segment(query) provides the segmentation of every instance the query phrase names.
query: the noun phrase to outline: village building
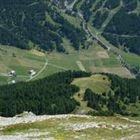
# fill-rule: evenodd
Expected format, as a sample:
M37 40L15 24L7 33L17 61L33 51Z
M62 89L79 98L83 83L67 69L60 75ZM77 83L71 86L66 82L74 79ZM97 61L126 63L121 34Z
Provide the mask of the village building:
M11 84L15 84L16 82L17 81L13 80L12 79Z
M36 71L32 69L32 70L29 71L29 73L32 77L33 76L36 74Z
M16 71L15 70L11 70L8 74L10 76L16 76Z

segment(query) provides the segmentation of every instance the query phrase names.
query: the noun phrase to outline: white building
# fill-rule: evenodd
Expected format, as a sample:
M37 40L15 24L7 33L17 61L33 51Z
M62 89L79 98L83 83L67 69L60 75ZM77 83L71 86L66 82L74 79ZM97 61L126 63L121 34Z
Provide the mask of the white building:
M12 79L11 84L15 84L16 82L17 81L13 80Z
M34 76L36 73L36 71L34 70L30 70L29 72L31 76Z
M16 76L16 71L15 70L11 70L8 74L10 76Z

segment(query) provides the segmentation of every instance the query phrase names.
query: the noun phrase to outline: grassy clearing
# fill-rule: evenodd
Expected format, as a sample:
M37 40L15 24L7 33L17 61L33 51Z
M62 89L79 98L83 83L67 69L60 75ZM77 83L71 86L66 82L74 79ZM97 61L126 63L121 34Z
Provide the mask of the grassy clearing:
M127 53L123 51L119 50L118 51L122 56L126 62L132 66L139 67L140 69L140 56L137 55L132 53Z
M36 133L37 134L41 134L37 137L39 139L43 139L51 137L55 139L56 140L62 140L66 139L71 140L71 139L76 140L83 140L87 139L89 140L93 140L93 138L96 140L102 139L106 139L110 140L115 138L116 139L126 138L132 135L137 134L137 131L140 130L140 126L136 123L133 123L117 117L90 117L86 118L82 117L70 117L69 119L67 118L62 118L64 119L59 118L55 119L51 119L43 121L32 123L24 124L19 124L11 126L9 126L0 131L1 136L4 135L6 136L11 135L9 136L21 135L22 137L26 135L26 136L30 135L31 139L32 139L36 138ZM91 124L95 124L99 126L98 127L92 126L94 127L89 127ZM117 129L117 125L122 127L121 129ZM75 128L79 128L79 130L75 130ZM123 126L128 126L124 129ZM85 126L88 126L86 129ZM116 126L113 128L111 127Z
M5 84L7 84L7 77L3 76L0 76L0 85Z
M107 72L115 74L126 77L131 77L131 74L124 68L123 68L116 58L116 56L110 52L108 52L99 46L98 44L94 43L93 44L89 49L85 50L81 49L80 51L75 51L72 47L70 43L67 39L64 39L64 44L65 48L69 53L70 54L66 54L54 52L50 54L47 54L47 59L50 61L48 62L65 68L69 70L80 70L76 62L79 61L81 62L86 70L86 71L97 72ZM57 70L56 68L56 72L60 71L59 67ZM55 71L52 70L54 74ZM47 74L47 69L46 72ZM102 57L101 55L102 53ZM51 69L50 67L49 69Z
M64 13L62 13L62 16L68 21L72 24L77 28L81 28L81 22L78 17L74 17Z
M90 77L84 78L80 78L76 79L71 83L78 86L79 88L80 86L80 89L84 91L88 88L90 88L93 92L101 94L101 93L106 92L110 89L110 84L111 84L106 76L100 75L101 74L98 74L94 75Z
M79 106L75 109L73 113L78 113L83 114L84 112L84 114L89 112L90 111L94 110L93 109L87 106L87 101L82 100L84 99L85 90L88 88L92 90L94 92L98 94L103 94L101 93L108 92L110 89L110 85L111 85L110 81L109 81L107 76L99 75L101 74L97 74L90 77L84 78L78 78L76 79L71 83L79 87L80 89L80 91L74 95L74 99L80 103L80 106Z

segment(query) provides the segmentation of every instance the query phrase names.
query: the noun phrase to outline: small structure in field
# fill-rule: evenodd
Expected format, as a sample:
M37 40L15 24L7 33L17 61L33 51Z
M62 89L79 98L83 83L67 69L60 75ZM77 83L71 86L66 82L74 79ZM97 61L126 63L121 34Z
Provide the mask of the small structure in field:
M17 81L13 80L12 79L11 84L15 84L16 82Z
M30 76L34 76L36 73L36 71L32 69L32 70L29 71Z
M15 70L11 70L8 74L10 76L16 76L16 71Z

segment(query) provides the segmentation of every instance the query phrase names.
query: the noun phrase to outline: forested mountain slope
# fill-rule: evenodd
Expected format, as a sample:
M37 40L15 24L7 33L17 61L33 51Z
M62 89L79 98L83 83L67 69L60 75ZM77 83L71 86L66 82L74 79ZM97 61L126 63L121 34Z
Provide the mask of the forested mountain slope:
M63 41L63 37L65 37L69 39L75 48L75 49L79 49L79 47L83 44L86 37L84 31L81 29L77 28L67 21L62 15L59 11L56 6L53 5L50 1L42 0L13 0L9 0L3 1L5 0L0 0L0 44L14 46L21 48L24 48L39 47L46 50L50 50L50 51L55 49L59 51L65 51L62 45Z
M48 0L30 0L28 1L24 0L20 1L20 0L13 1L9 0L5 1L4 0L0 0L0 43L4 45L16 46L20 48L24 48L39 47L46 50L52 50L65 51L63 44L63 38L65 37L69 39L72 43L74 48L78 49L81 47L85 47L85 43L87 39L87 35L86 31L81 27L83 26L76 27L63 16L63 14L70 15L75 18L76 16L73 11L78 12L84 17L85 21L97 29L98 33L103 36L111 43L115 46L122 48L126 51L130 51L135 53L140 54L140 11L140 1L138 0L102 0Z
M88 23L97 29L98 33L105 37L107 40L115 46L119 47L125 50L126 51L130 51L135 53L140 54L140 30L139 32L140 26L140 1L138 0L88 0L77 0L75 1L73 0L74 4L73 10L77 12L77 11L81 13L86 21ZM58 4L62 7L67 7L67 3L73 2L69 1L64 3L66 4L62 4L62 0L60 4L60 1Z
M0 86L0 115L8 117L9 116L13 116L20 113L24 111L30 111L38 115L47 114L65 114L73 112L77 113L76 110L79 106L83 108L80 100L84 101L84 100L88 103L87 106L92 108L91 112L87 111L87 113L99 115L104 115L108 116L109 115L120 114L130 116L135 116L140 117L139 111L140 101L140 88L139 86L140 82L140 78L135 79L131 79L121 78L117 76L111 75L107 75L101 74L99 79L95 78L93 83L91 80L90 83L85 89L85 93L83 93L83 98L80 91L84 89L80 87L82 83L79 85L72 83L74 79L85 77L90 77L92 73L69 71L66 72L58 73L40 80L29 82L24 82L11 85ZM99 93L99 86L97 89L97 83L101 80L104 84L100 83L103 85L107 85L108 90L104 90ZM78 98L75 98L76 93L78 93ZM98 75L94 74L95 77ZM82 79L79 80L82 82ZM108 82L109 79L110 85Z
M80 89L76 86L70 84L74 78L81 77L89 76L90 74L91 73L79 72L73 72L69 71L67 72L55 74L53 76L47 77L43 79L32 82L23 82L12 85L0 86L0 116L13 116L17 114L21 113L26 110L27 111L31 111L38 115L45 114L66 114L72 112L79 103L72 98L75 92L76 92Z

